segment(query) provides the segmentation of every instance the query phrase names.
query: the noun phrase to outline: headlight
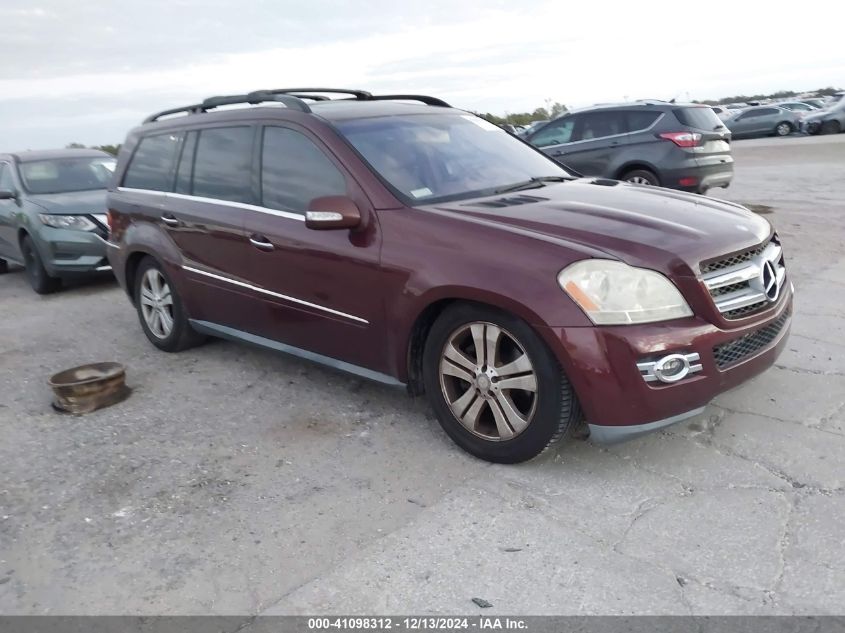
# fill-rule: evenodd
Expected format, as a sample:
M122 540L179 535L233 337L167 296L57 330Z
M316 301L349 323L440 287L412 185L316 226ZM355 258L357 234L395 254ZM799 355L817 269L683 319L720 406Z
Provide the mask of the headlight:
M56 228L69 229L87 231L91 231L97 228L93 222L83 215L63 215L39 214L39 218L44 225Z
M633 267L618 261L594 259L576 262L560 272L558 276L558 284L584 311L596 325L611 325L645 323L692 316L692 311L676 287L663 275L654 271Z

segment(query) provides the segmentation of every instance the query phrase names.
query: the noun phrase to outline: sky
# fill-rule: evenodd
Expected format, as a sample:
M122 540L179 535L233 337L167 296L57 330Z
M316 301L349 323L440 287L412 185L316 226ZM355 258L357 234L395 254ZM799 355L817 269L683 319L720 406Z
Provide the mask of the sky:
M645 3L611 0L596 1L350 0L3 0L0 6L4 53L0 58L0 151L62 147L73 141L90 145L121 143L129 130L152 112L198 101L208 96L294 86L328 86L365 89L377 93L409 92L435 95L462 109L498 113L529 111L556 100L572 107L638 98L695 99L845 85L844 2L794 4L737 0L715 3L651 0Z

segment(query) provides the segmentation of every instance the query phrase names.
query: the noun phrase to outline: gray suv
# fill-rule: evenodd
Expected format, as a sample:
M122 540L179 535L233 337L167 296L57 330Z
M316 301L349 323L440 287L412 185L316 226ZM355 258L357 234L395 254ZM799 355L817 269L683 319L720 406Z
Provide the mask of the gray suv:
M108 233L106 194L115 166L115 159L106 153L94 150L54 150L0 154L0 272L7 272L9 262L23 265L32 288L41 295L59 289L63 278L112 270L106 258L106 240Z
M569 113L528 134L525 139L568 168L589 176L599 176L646 185L655 185L702 194L713 187L727 187L733 178L733 161L730 148L731 133L709 106L677 104L659 101L639 101L625 104L597 106Z

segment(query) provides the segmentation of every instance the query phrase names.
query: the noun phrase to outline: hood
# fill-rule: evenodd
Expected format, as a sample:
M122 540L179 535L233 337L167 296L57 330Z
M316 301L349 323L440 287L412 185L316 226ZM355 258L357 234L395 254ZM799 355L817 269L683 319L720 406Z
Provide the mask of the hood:
M106 201L107 189L98 189L85 191L45 194L29 194L28 200L42 207L47 213L60 214L102 214L107 212Z
M695 276L701 262L758 245L772 234L771 224L738 204L667 189L594 178L584 178L539 188L487 198L436 205L429 207L450 213L463 214L469 219L508 230L533 232L546 238L557 238L563 246L578 249L582 256L595 256L595 250L635 266L647 267L666 273Z

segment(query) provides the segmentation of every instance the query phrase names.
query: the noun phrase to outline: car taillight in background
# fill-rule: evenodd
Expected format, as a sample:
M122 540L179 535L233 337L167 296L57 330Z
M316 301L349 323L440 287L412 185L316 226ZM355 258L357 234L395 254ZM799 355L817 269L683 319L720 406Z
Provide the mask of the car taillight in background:
M674 142L677 146L686 148L695 147L700 144L702 137L701 133L687 132L668 132L659 134L660 138Z

